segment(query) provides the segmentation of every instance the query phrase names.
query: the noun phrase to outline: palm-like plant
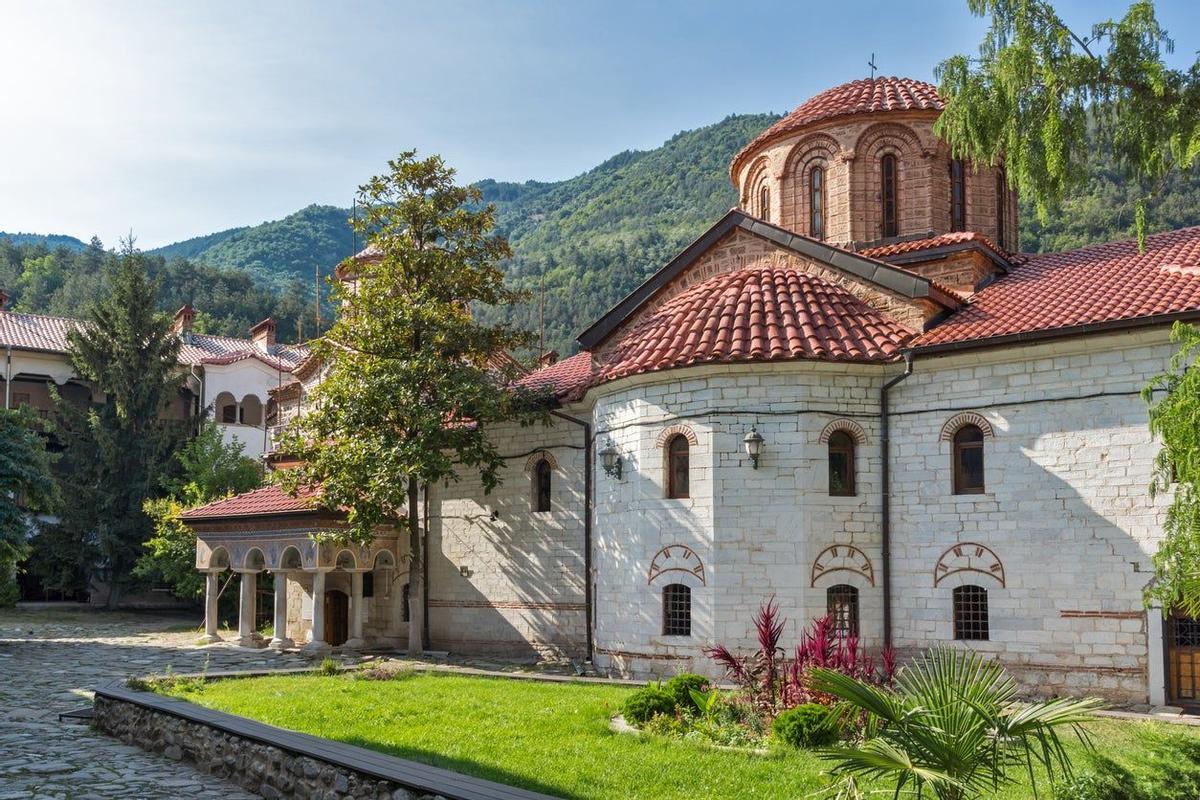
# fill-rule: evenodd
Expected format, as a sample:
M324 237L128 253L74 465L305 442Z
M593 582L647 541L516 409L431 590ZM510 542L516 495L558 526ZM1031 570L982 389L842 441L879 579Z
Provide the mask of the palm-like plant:
M813 669L810 678L812 689L839 697L843 714L865 719L862 742L855 748L840 748L823 751L820 756L834 763L833 773L845 779L844 786L855 787L859 779L894 779L896 797L905 790L919 797L929 795L944 800L964 800L989 794L1024 772L1033 786L1037 773L1070 775L1071 765L1059 733L1068 729L1089 745L1088 735L1082 726L1102 704L1097 699L1059 699L1026 704L1017 700L1017 684L998 663L975 652L944 647L933 649L900 671L893 688L874 685L829 669Z

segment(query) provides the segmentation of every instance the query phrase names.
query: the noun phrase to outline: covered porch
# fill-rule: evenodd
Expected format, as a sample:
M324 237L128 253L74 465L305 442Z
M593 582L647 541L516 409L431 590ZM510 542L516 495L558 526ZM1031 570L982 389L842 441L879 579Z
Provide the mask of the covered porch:
M243 647L282 650L297 648L317 654L339 647L350 649L395 647L406 639L408 570L393 529L380 531L369 545L354 544L338 534L346 529L344 521L329 513L303 506L305 500L288 496L276 487L268 487L184 513L183 520L197 533L196 566L206 577L205 632L201 640L208 645L226 640L219 627L218 602L222 592L238 592L237 632L231 643ZM268 639L261 634L255 622L259 583L269 574L273 579L273 635Z

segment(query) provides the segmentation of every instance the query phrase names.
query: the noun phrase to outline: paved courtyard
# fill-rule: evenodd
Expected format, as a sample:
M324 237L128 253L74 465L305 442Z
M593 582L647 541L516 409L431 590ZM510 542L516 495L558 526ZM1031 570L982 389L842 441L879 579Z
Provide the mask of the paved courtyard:
M165 672L168 667L177 672L230 669L299 666L309 663L299 655L236 651L225 647L199 648L192 645L200 620L184 617L92 612L77 606L51 606L0 610L0 800L35 798L122 798L185 798L235 800L251 797L238 788L195 770L192 766L141 751L94 732L85 724L58 721L58 714L91 705L87 689L131 675Z

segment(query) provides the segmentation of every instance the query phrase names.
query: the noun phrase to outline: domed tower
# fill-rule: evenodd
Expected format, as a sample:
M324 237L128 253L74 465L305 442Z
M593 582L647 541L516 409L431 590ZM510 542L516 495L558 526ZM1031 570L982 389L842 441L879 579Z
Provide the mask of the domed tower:
M740 210L789 230L847 248L858 250L959 232L981 234L1002 250L1013 253L1018 247L1016 198L997 166L966 163L953 159L949 147L934 134L933 127L944 105L933 84L907 78L883 77L852 81L820 93L771 126L734 157L730 176L738 189Z

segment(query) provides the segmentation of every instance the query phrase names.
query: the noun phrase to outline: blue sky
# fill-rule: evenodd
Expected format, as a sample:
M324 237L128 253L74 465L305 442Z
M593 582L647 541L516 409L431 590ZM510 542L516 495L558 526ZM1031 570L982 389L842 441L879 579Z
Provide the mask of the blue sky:
M969 15L965 0L801 2L358 2L73 2L0 0L0 98L0 229L101 236L107 245L132 229L142 247L277 218L313 202L348 205L355 186L406 147L443 154L465 179L552 180L576 175L623 149L653 147L680 130L709 124L733 112L787 111L819 90L867 74L866 62L873 51L881 72L930 79L936 62L955 52L975 52L985 24ZM1159 17L1181 46L1175 62L1187 61L1200 45L1200 2L1159 2ZM1123 13L1125 2L1062 0L1056 4L1069 21L1086 30L1096 18Z

